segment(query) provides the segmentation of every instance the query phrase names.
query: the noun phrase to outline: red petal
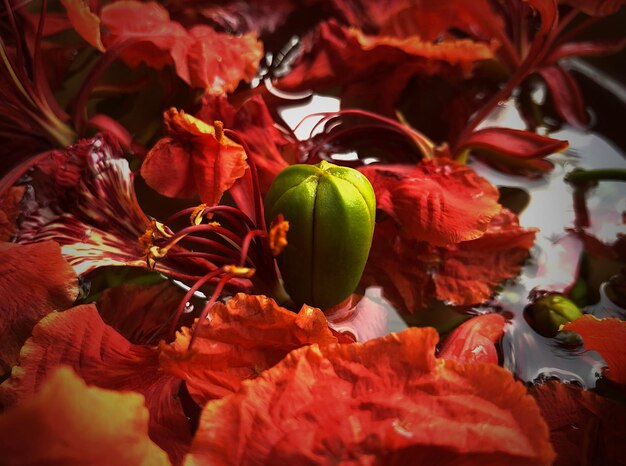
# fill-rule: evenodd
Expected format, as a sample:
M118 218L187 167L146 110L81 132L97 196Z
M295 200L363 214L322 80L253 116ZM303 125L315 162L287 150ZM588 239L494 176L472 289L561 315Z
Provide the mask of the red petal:
M17 218L20 212L20 204L25 192L25 186L15 186L7 190L4 194L0 194L0 241L8 241L12 239L16 231L16 224Z
M90 465L96 466L123 465L144 465L165 466L170 464L165 453L148 438L148 414L141 395L130 393L120 393L86 386L69 368L61 368L50 373L37 394L15 408L0 416L0 447L3 463L14 465L39 464L61 464L69 466Z
M103 6L101 14L102 25L106 28L107 32L103 39L108 48L124 41L134 41L131 45L122 52L121 56L128 65L136 68L142 61L151 67L159 69L168 64L175 63L177 73L184 81L189 82L189 74L187 56L189 49L193 44L193 40L182 25L170 19L169 12L162 6L155 2L141 2L133 0L122 0Z
M57 243L50 241L24 246L10 243L0 243L0 317L0 366L1 374L9 371L11 366L17 363L20 348L30 335L33 327L42 317L54 310L62 310L72 305L78 294L78 284L76 275L69 264L63 258Z
M245 384L239 392L206 405L187 460L188 464L347 464L367 460L368 464L430 464L435 457L437 464L477 464L538 465L548 464L555 458L548 439L548 431L537 406L522 384L515 381L509 372L493 364L461 365L452 361L436 360L433 354L438 334L432 329L411 329L363 344L311 346L293 351L278 365Z
M458 305L480 303L489 298L498 284L507 279L516 277L533 244L537 229L520 227L516 215L505 209L495 217L484 235L477 240L460 243L442 252L441 265L433 274L437 299Z
M402 236L420 241L425 241L433 245L446 245L474 239L482 235L493 217L501 208L497 201L498 193L497 189L470 168L448 160L433 160L424 162L412 168L380 165L370 165L359 169L373 184L377 199L377 207L392 216L399 226Z
M585 128L589 119L584 104L579 86L571 75L565 70L557 65L553 65L542 68L538 71L546 83L556 111L563 119L573 126L580 128Z
M608 364L608 378L618 383L626 385L626 356L624 352L623 343L626 339L626 322L615 318L598 320L593 315L586 315L578 319L565 325L562 330L573 331L582 336L586 350L596 350Z
M291 0L257 0L253 2L240 0L231 0L224 4L203 3L200 11L190 5L190 9L209 20L211 24L218 24L221 30L233 31L239 34L250 31L254 31L259 35L263 33L272 33L282 26L296 7ZM186 10L186 14L191 13Z
M67 11L68 17L74 28L83 39L98 50L104 52L105 50L101 40L100 29L100 18L91 11L87 0L60 0Z
M291 90L315 89L346 84L366 78L384 68L397 69L405 78L404 83L396 83L398 87L388 91L398 97L411 75L443 75L454 78L468 77L478 61L493 58L493 51L489 46L466 39L436 43L423 41L417 36L401 39L386 36L382 37L369 36L356 29L343 28L333 20L322 24L303 39L303 51L290 73L279 81L278 87Z
M286 159L289 151L293 149L295 143L286 138L276 127L275 123L263 98L259 96L254 96L237 105L233 105L223 96L206 96L202 102L202 107L196 116L208 123L217 120L224 122L225 127L239 132L248 146L257 168L262 193L266 193L277 174L289 165Z
M188 350L191 335L191 331L184 327L172 345L161 344L161 366L168 372L186 381L187 387L195 402L202 406L208 401L237 391L243 380L257 377L261 372L275 365L293 349L314 343L322 345L336 342L321 311L306 306L297 314L280 307L270 298L238 294L225 305L217 304L212 308L209 321L202 324L192 350Z
M620 40L590 41L573 42L562 44L553 51L546 60L546 63L555 64L560 60L564 58L578 56L595 56L616 53L626 47L626 39Z
M149 151L141 167L141 175L149 186L162 195L174 198L191 198L197 194L193 173L192 158L189 148L170 137L166 137L159 140Z
M168 281L153 285L142 285L126 284L105 290L98 302L98 310L104 322L116 330L131 342L137 344L155 343L166 337L167 323L172 314L185 295Z
M626 445L623 440L626 435L626 409L622 403L616 403L574 385L554 382L532 386L531 393L535 398L550 429L551 441L557 453L557 459L553 466L568 466L581 464L600 465L617 464L626 457Z
M498 314L492 313L475 317L465 322L455 329L445 340L442 345L438 356L443 359L456 361L460 363L477 363L482 362L496 364L498 363L498 355L495 344L504 333L505 318Z
M191 85L197 87L205 89L211 94L222 94L234 91L238 84L242 81L248 82L256 75L257 67L263 55L263 47L254 34L247 34L236 36L220 33L205 25L198 25L188 31L195 42L191 47L188 56Z
M382 286L384 297L392 303L394 307L402 312L411 313L424 308L432 301L434 295L430 270L439 263L439 255L423 242L417 242L400 236L398 229L391 221L377 222L374 234L373 243L362 279L362 283L367 286Z
M457 150L458 154L465 150L471 150L479 157L484 159L489 163L507 172L532 175L538 172L545 172L551 170L553 166L551 162L543 159L545 156L565 150L568 146L567 141L558 140L536 134L532 132L498 127L493 127L475 131L465 140Z
M41 375L50 373L52 368L62 365L70 366L89 384L108 389L136 391L145 396L150 416L149 434L156 443L168 452L176 464L184 453L190 439L189 427L178 397L179 380L163 373L159 366L157 348L131 344L117 332L104 324L94 305L82 305L61 313L52 313L41 320L33 330L33 336L23 347L20 357L20 366L14 369L11 377L0 388L0 397L17 402L32 397L41 387Z
M232 187L235 181L243 176L247 168L245 152L242 147L223 135L215 127L181 111L170 109L165 115L165 122L171 136L162 139L150 150L142 166L141 172L147 183L161 194L172 197L190 197L198 193L202 202L210 206L216 205L225 191Z

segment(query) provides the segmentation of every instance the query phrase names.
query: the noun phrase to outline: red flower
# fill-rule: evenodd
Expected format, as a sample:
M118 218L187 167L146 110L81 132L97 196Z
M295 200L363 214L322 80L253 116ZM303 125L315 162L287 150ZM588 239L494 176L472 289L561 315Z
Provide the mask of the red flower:
M72 371L66 368L61 368L50 373L38 394L0 416L0 447L5 464L15 465L32 464L61 464L71 466L85 465L106 466L113 464L166 466L170 464L165 453L150 440L147 434L148 426L148 413L139 394L121 393L86 386Z
M229 189L237 179L243 176L247 167L245 150L223 134L221 123L211 126L181 111L170 109L165 115L165 122L169 135L158 141L148 154L141 168L141 175L152 188L164 195L171 197L192 197L197 193L202 201L210 206L216 205L225 191Z
M474 317L468 320L455 329L444 341L439 352L438 357L443 359L456 361L460 363L487 363L498 364L498 356L496 348L494 344L501 338L504 332L505 319L501 315L492 313Z
M437 334L433 329L411 329L363 344L310 346L293 351L279 364L252 381L245 382L239 392L206 404L186 464L345 464L363 461L373 464L429 463L435 458L438 464L478 463L483 464L549 464L555 457L548 439L548 431L536 405L522 384L514 381L510 373L492 364L463 365L434 357Z

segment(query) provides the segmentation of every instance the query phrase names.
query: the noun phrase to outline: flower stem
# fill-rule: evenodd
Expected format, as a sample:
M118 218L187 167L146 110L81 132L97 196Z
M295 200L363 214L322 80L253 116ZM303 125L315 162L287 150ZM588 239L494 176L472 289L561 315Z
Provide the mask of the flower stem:
M577 169L567 174L566 173L564 180L571 184L578 184L584 182L613 181L626 181L626 169L599 169L591 170Z

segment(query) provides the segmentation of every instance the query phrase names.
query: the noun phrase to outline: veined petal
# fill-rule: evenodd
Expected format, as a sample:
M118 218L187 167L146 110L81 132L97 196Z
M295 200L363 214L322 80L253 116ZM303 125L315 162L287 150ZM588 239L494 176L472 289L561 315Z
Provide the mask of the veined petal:
M107 389L138 392L145 396L146 404L150 413L149 432L151 438L168 453L175 464L183 456L190 439L189 427L178 397L179 380L162 372L159 366L157 349L153 347L133 345L113 329L104 324L94 305L82 305L63 312L50 314L41 320L33 330L33 335L24 346L20 354L20 364L13 369L11 377L0 386L0 398L6 402L17 403L32 398L41 388L43 374L49 374L58 366L70 366L88 383Z
M39 392L30 399L0 416L0 446L3 463L11 465L38 464L48 464L108 466L112 464L150 466L170 466L165 452L152 442L148 436L148 413L141 395L132 393L121 393L88 386L68 368L60 368L49 373Z
M434 358L437 335L433 329L412 328L402 332L361 344L312 345L291 352L283 361L254 380L245 382L237 393L207 404L185 465L266 464L427 464L485 464L549 465L555 456L548 438L548 430L536 404L523 385L515 381L509 372L493 364L461 364Z
M192 331L185 327L177 334L176 341L170 345L162 343L160 347L160 361L164 370L184 380L193 399L201 406L212 400L236 391L244 380L254 378L283 359L291 350L314 343L322 345L337 342L320 310L306 306L297 314L278 306L271 298L239 294L224 304L218 303L212 308L207 321L195 324L200 326L193 348L188 350Z

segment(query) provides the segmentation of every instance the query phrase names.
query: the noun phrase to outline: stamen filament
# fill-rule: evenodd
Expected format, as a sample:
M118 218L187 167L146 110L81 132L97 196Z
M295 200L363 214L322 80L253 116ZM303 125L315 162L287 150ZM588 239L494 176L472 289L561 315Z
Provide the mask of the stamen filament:
M206 318L209 312L212 307L216 302L220 295L226 283L235 276L232 274L225 274L219 282L216 287L211 297L204 307L194 327L188 348L188 351L192 349L193 344L197 337L200 328L202 324Z

